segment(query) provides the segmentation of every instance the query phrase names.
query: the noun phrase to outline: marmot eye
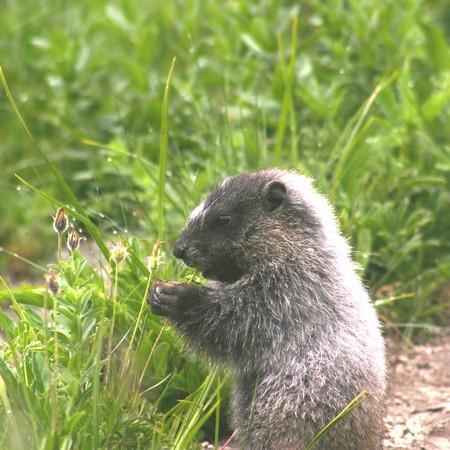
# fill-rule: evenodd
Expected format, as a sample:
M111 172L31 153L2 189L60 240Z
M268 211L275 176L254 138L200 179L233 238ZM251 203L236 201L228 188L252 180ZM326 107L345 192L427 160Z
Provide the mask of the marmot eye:
M215 222L216 226L220 227L224 227L230 224L231 220L231 216L230 215L222 214L220 215L219 215L215 218Z

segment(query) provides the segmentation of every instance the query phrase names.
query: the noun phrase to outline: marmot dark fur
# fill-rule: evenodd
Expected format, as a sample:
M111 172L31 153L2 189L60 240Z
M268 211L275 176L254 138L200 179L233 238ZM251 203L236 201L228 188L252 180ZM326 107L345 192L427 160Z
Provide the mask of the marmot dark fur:
M289 171L267 170L235 176L225 180L192 213L174 248L174 255L202 272L210 281L205 285L158 280L151 288L149 299L153 312L168 317L193 346L206 352L214 361L225 362L234 375L234 420L240 448L252 450L300 450L360 392L367 388L371 395L326 434L315 448L326 450L381 450L383 400L385 389L385 369L384 346L376 314L350 256L350 248L338 229L332 209L326 199L317 192L308 178Z

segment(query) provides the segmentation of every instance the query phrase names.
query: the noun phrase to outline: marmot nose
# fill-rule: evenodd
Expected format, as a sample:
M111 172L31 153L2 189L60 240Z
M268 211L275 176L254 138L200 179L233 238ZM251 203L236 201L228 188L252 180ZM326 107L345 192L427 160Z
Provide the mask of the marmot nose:
M176 242L173 249L173 255L177 258L184 260L186 259L187 253L187 248L183 245L177 242Z

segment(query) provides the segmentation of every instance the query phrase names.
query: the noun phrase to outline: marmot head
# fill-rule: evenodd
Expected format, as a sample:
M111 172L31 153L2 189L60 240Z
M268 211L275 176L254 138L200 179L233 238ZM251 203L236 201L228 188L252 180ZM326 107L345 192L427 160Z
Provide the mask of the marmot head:
M273 169L242 174L227 179L218 185L207 198L194 209L174 246L173 255L183 260L186 264L202 271L204 277L224 282L235 282L246 274L251 274L262 268L274 268L291 260L304 250L311 251L311 246L318 245L324 238L324 231L328 228L335 232L336 227L332 212L326 200L316 192L308 178L292 172Z

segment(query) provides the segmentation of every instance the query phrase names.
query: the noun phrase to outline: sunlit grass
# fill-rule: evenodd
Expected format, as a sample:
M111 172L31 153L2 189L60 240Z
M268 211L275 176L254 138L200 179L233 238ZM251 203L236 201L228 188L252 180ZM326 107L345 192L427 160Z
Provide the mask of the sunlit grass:
M450 61L445 24L445 0L329 2L314 0L299 3L186 1L182 3L129 0L80 2L67 5L27 0L5 3L0 19L3 35L18 37L0 41L0 80L4 94L0 107L0 271L3 275L0 290L2 339L0 363L0 448L29 449L109 448L140 449L189 448L205 437L216 444L232 432L226 428L228 387L223 374L191 357L172 328L149 313L145 293L156 278L196 277L171 259L170 246L192 207L220 178L237 172L276 165L302 170L317 179L318 187L332 198L345 234L350 236L361 271L387 327L395 327L409 338L415 330L432 330L446 307L441 288L450 276L448 231L450 227L448 211ZM77 252L59 254L50 218L60 206L68 210L72 223L88 238ZM110 259L111 246L120 243L130 256L118 264ZM58 275L59 291L54 295L43 281L50 268ZM34 283L17 285L17 278Z

